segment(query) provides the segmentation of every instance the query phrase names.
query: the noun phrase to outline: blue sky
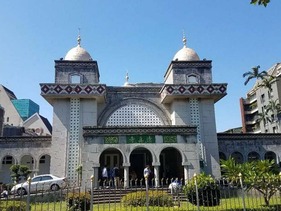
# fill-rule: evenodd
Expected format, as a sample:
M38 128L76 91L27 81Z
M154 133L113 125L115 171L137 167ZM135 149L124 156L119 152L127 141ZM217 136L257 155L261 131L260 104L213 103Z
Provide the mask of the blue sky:
M0 83L13 91L19 99L31 99L40 105L40 114L46 117L52 122L52 108L40 95L39 83L53 83L55 74L54 67L54 61L66 55L67 51L77 45L78 28L81 28L82 45L98 63L100 74L100 83L117 86L125 84L125 72L129 71L129 83L146 82L162 82L166 70L176 52L182 48L182 33L184 29L187 39L187 46L195 50L201 59L205 58L213 61L213 83L228 83L228 95L216 103L216 119L218 132L241 126L239 98L244 97L253 84L251 81L245 88L242 74L250 70L253 66L260 65L262 70L266 70L281 60L281 34L280 19L281 1L274 0L266 7L250 5L250 0L225 1L219 0L208 1L204 0L104 0L100 1L92 0L77 1L73 0L24 1L20 0L0 2L0 36L1 40L0 61Z

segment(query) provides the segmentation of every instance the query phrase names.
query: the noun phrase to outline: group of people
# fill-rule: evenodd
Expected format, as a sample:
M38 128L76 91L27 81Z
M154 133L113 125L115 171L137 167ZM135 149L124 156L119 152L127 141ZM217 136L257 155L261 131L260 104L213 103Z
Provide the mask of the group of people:
M102 177L102 182L104 186L108 187L112 186L116 188L120 187L120 170L118 166L116 164L111 170L106 164L102 169L101 175ZM144 178L150 180L151 174L151 170L149 165L145 165L147 166L144 168L143 174ZM135 172L134 171L130 173L130 176L133 178L131 179L136 179L137 177ZM111 184L110 182L111 180Z
M101 175L102 173L102 181L104 185L108 187L112 185L112 186L116 188L120 187L120 171L118 166L116 165L111 169L110 169L106 166L103 167L102 171ZM112 184L109 184L110 179L112 182Z

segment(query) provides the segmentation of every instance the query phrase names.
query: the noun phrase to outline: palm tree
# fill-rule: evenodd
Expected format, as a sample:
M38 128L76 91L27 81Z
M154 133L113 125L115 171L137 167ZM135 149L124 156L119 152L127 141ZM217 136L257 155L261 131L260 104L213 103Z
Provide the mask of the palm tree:
M257 66L252 68L252 71L249 71L243 74L243 77L247 77L246 82L245 80L244 85L248 85L247 84L250 80L255 78L258 79L262 79L266 76L268 75L266 71L259 72L260 65L259 67L259 65Z
M259 123L263 121L263 122L265 126L267 122L271 122L271 120L270 115L269 117L267 110L265 113L264 111L262 112L257 114L257 117L256 122Z
M267 113L270 112L274 115L273 116L271 120L272 121L277 120L278 114L280 114L281 112L281 107L277 99L274 101L275 100L270 100L267 106L266 107L266 111Z
M263 78L261 83L257 85L259 86L256 87L260 88L263 87L268 89L271 93L272 90L272 88L271 84L272 86L272 81L277 78L271 75L267 77L265 77Z

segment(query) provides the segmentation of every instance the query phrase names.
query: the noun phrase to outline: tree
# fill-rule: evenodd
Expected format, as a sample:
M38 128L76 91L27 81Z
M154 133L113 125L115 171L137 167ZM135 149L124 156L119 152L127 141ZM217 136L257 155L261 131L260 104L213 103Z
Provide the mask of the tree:
M280 191L280 186L281 182L279 172L274 160L259 160L245 163L241 164L236 163L234 159L230 157L230 159L221 161L221 168L225 173L225 177L232 183L237 183L241 178L243 182L243 186L246 187L246 191L253 189L257 190L258 192L262 194L265 202L266 206L269 206L271 197L277 192Z
M270 1L271 0L251 0L251 4L255 4L256 6L256 4L265 6L266 7L268 3L269 5Z
M258 84L257 88L261 88L262 87L268 89L271 93L272 89L272 86L271 86L274 79L276 79L276 77L272 76L267 77L263 78L262 82Z
M266 107L266 112L268 112L266 113L271 112L273 115L271 119L271 122L279 120L278 119L278 114L280 114L281 112L281 107L277 99L274 101L275 100L270 100L267 106Z
M31 172L31 170L29 170L29 168L25 165L23 165L15 164L10 167L10 171L12 172L11 175L12 180L16 182L17 184L22 177L25 181L26 180L28 176Z
M271 122L271 117L269 116L267 111L263 111L263 112L257 114L257 117L256 122L258 123L263 122L264 124L264 126L267 122Z
M243 77L247 77L246 82L245 80L244 85L247 85L250 80L255 78L256 79L262 79L266 76L268 75L266 71L259 72L260 65L259 67L259 65L257 66L252 68L252 71L249 71L243 74Z

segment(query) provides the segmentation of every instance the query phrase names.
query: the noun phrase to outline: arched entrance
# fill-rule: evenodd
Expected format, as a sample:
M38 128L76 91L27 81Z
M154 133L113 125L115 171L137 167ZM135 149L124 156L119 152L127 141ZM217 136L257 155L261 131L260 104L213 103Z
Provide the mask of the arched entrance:
M42 155L39 160L39 168L38 175L45 174L49 174L50 172L50 155Z
M184 178L184 174L182 164L182 159L181 155L177 149L170 147L163 149L160 155L160 163L161 163L159 175L160 175L160 178L166 178L173 179L177 178L180 179Z
M120 176L122 179L123 175L123 171L120 169L122 169L123 159L122 155L120 151L114 148L109 148L102 152L102 153L99 160L100 166L99 174L99 178L101 178L101 175L103 167L107 167L108 171L108 175L110 179L111 177L111 170L112 170L114 166L118 166L121 171L120 172Z
M8 155L6 156L2 159L2 168L0 172L0 176L1 180L0 182L5 183L10 183L12 181L11 178L11 174L10 167L15 164L15 160L13 156Z
M29 169L29 170L33 171L34 169L34 160L32 156L30 155L24 155L21 159L20 164L22 165L26 165Z
M143 178L143 171L146 165L150 165L151 169L152 174L153 173L152 164L152 156L149 150L145 149L147 148L140 148L134 149L130 155L130 164L129 175L129 179L137 179L139 180ZM152 176L153 178L153 175Z

